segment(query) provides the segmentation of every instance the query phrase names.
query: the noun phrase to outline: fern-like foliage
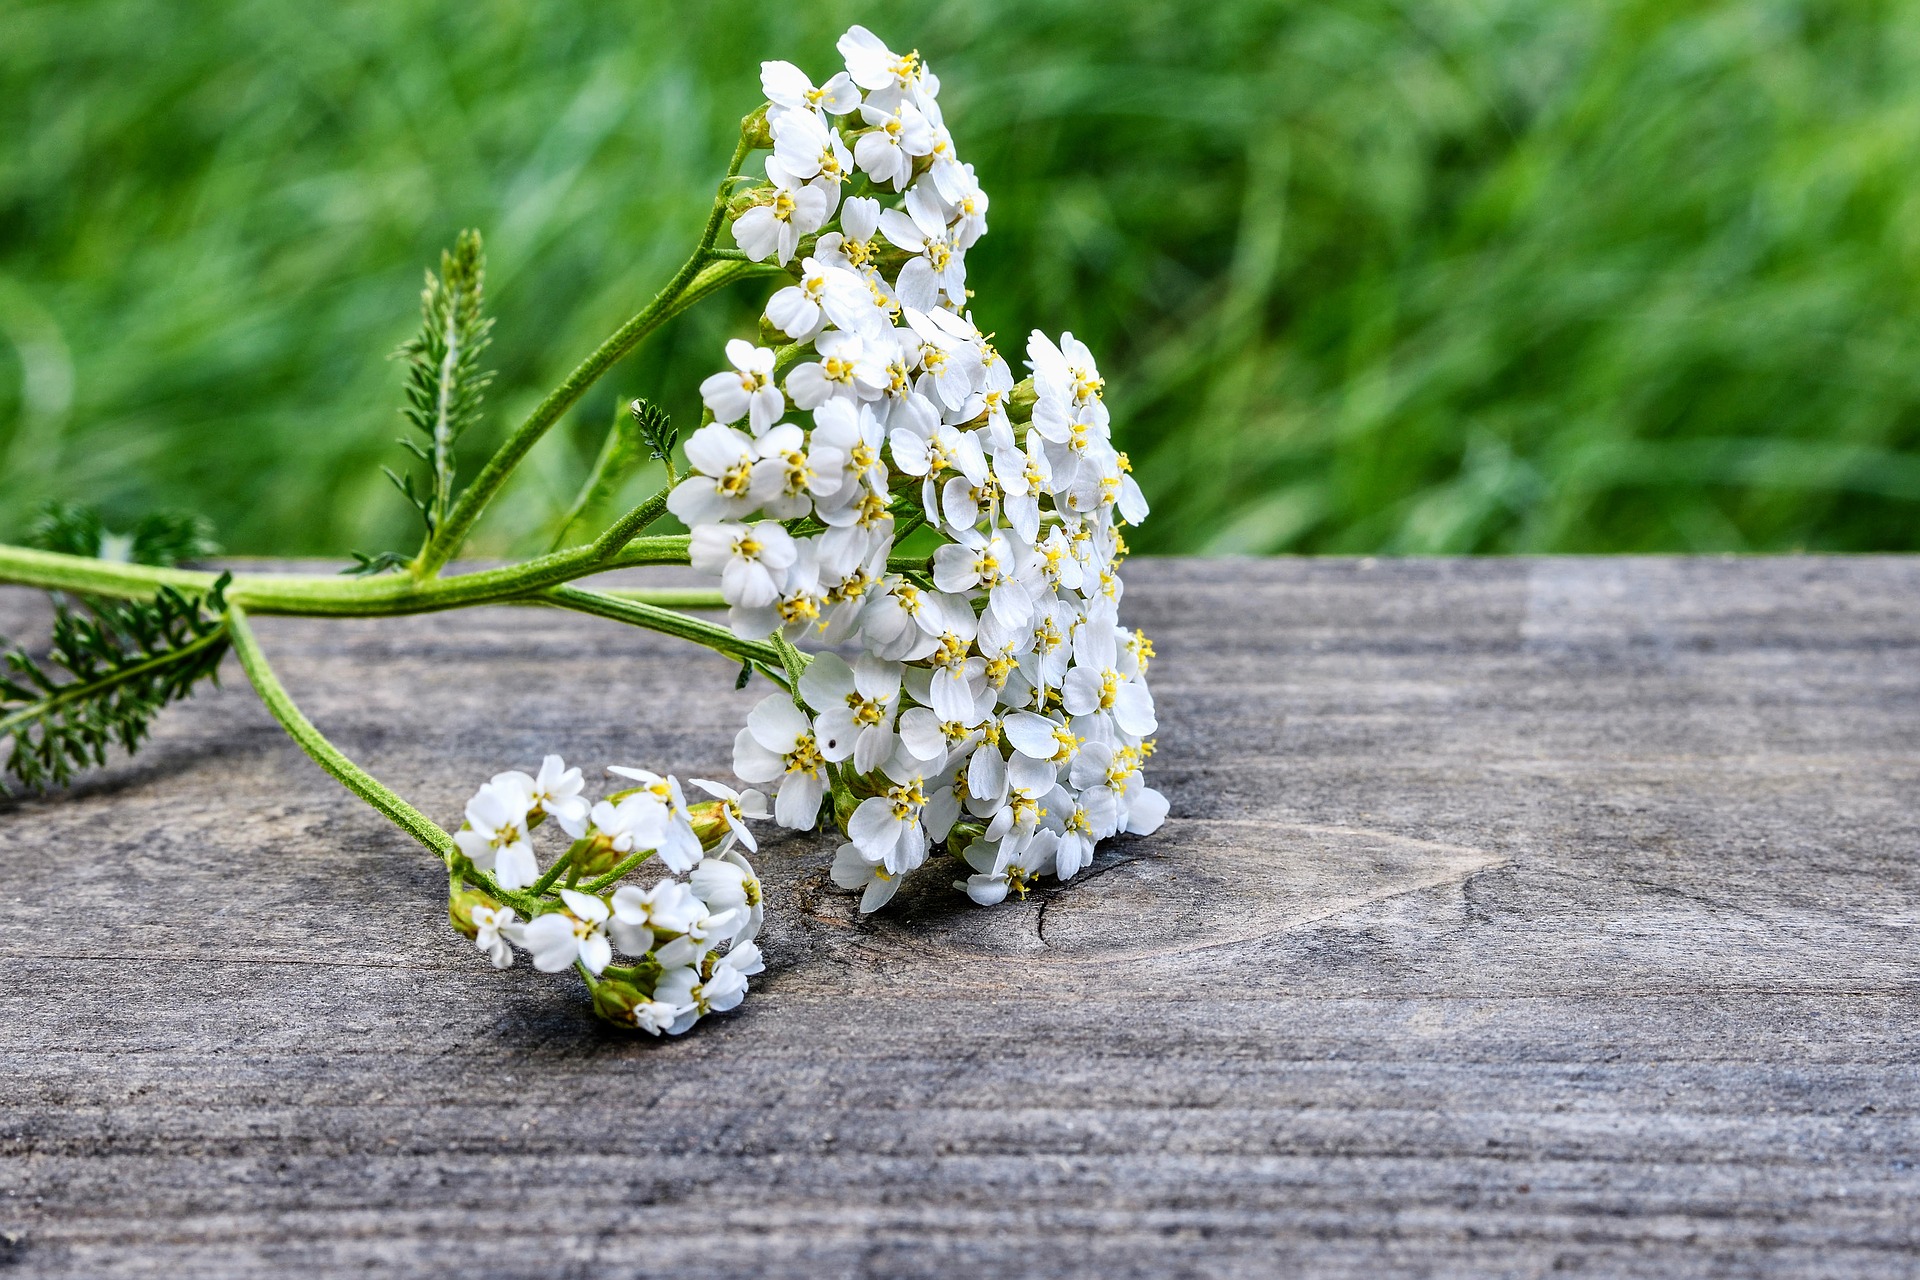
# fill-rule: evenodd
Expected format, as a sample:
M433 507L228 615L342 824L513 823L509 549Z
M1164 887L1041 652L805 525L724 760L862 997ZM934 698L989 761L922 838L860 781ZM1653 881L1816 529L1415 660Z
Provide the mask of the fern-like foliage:
M25 544L43 550L171 568L185 561L206 559L219 553L211 523L202 516L180 511L161 511L142 517L127 534L108 530L99 511L89 505L51 500L40 507L25 534Z
M666 461L678 436L668 411L645 399L636 399L617 412L594 465L568 508L559 517L549 550L561 549L575 525L599 511L645 454L657 461Z
M428 270L422 297L422 326L419 334L396 352L408 365L404 415L418 434L399 442L428 469L423 483L416 485L413 474L403 476L388 468L385 472L421 515L429 538L441 526L455 496L456 442L479 418L485 389L494 375L480 367L480 357L490 339L493 320L484 315L484 252L478 231L462 231L453 249L442 253L439 276Z
M0 671L0 738L12 740L6 769L26 788L35 791L68 783L75 769L104 764L111 744L134 752L147 735L153 717L168 704L186 697L202 679L214 678L228 642L223 594L230 578L224 573L204 599L163 587L152 601L88 600L84 609L58 605L48 656L39 660L18 647L6 653Z

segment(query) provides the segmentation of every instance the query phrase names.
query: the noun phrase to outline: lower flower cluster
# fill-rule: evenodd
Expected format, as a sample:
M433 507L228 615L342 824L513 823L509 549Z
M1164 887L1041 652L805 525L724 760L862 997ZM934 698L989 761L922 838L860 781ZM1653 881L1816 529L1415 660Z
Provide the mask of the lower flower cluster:
M758 848L746 819L769 816L765 796L694 779L712 799L689 805L676 778L614 765L608 772L633 784L594 804L585 797L582 772L550 754L536 776L515 770L496 775L467 803L465 823L456 835L449 909L453 924L498 968L511 967L520 948L543 973L575 969L588 984L596 1012L606 1020L653 1033L682 1034L705 1015L735 1009L748 991L748 978L765 969L756 940L764 917L760 885L743 852ZM551 821L571 842L543 873L534 849L534 833ZM668 873L647 884L626 881L656 858Z

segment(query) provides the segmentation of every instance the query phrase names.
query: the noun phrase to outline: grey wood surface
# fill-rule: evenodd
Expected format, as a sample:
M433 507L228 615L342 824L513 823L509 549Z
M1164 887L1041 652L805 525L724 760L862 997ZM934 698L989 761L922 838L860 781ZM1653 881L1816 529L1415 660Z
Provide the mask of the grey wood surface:
M0 1269L33 1276L397 1274L463 1276L1381 1275L1906 1276L1920 1271L1915 777L1920 776L1920 560L1135 561L1125 615L1154 634L1162 746L1153 763L1173 814L1158 836L1114 844L1081 879L1031 902L982 911L942 891L863 922L827 878L827 840L775 838L758 861L769 890L768 972L740 1011L667 1043L616 1033L591 1019L572 977L493 971L446 926L438 866L333 785L283 738L229 663L228 686L166 716L150 749L54 797L0 809ZM722 776L745 706L730 663L609 623L529 609L388 621L261 620L259 630L294 694L336 741L445 823L484 776L542 753ZM42 626L38 597L0 591L0 631Z

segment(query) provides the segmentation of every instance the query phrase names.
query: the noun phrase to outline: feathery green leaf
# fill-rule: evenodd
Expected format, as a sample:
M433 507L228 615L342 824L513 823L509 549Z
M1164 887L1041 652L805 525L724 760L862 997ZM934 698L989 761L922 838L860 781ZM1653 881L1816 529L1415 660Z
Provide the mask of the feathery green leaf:
M58 605L48 656L39 660L18 647L6 653L0 668L0 736L12 740L7 769L27 789L36 791L68 783L76 768L105 764L108 747L116 743L129 752L137 750L159 709L188 695L201 680L214 677L228 643L223 594L230 577L224 573L206 597L190 596L164 586L151 602L87 600L85 610Z
M202 516L182 511L161 511L140 518L130 533L122 534L108 530L98 509L84 504L51 500L42 505L26 531L25 544L42 550L170 568L185 561L207 559L221 550L214 540L212 523Z
M455 495L457 441L479 418L485 390L494 375L480 367L480 357L489 341L493 320L484 315L484 255L480 233L469 229L460 234L453 249L442 253L439 275L428 270L421 303L422 325L419 334L396 352L409 363L403 414L420 436L399 441L428 470L424 482L417 489L413 475L386 473L422 516L429 538L443 521Z

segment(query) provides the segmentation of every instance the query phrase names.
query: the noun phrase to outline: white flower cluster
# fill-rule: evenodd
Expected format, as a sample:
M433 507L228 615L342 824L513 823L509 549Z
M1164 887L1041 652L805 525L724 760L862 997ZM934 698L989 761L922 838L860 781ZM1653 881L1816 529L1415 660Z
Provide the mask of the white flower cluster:
M874 911L944 841L974 872L959 884L979 903L996 902L1049 873L1068 879L1089 863L1096 842L1118 832L1151 833L1168 807L1141 775L1157 720L1145 678L1151 645L1118 625L1123 525L1140 523L1148 506L1111 438L1101 375L1084 343L1032 333L1026 348L1032 379L1022 385L968 312L965 254L986 230L987 197L957 155L936 99L939 82L917 55L898 56L858 25L838 41L847 67L818 88L791 63L762 64L773 153L732 230L747 257L778 260L796 279L769 299L764 322L790 340L782 351L730 341L727 368L700 386L711 419L686 441L691 474L671 492L668 508L689 526L692 565L718 577L736 635L859 647L852 663L829 651L812 658L795 691L762 701L735 742L735 772L776 792L775 816L784 827L812 828L830 790L847 837L832 874ZM890 565L896 538L925 523L941 541L928 562Z
M529 919L479 890L455 889L453 920L498 969L512 965L516 946L529 952L533 967L547 973L579 968L593 990L596 1009L609 1019L654 1033L681 1034L707 1013L729 1011L744 999L748 977L764 970L757 943L763 912L760 885L742 851L758 847L745 819L769 816L765 795L696 779L693 784L715 799L689 806L677 779L617 765L607 771L634 784L594 804L584 798L582 771L549 754L536 777L516 770L495 775L469 802L455 841L467 861L506 896L533 897L540 907ZM550 818L569 838L563 887L542 883L531 834ZM630 873L655 856L673 873L648 886L599 884ZM615 951L637 959L626 967L613 964Z

